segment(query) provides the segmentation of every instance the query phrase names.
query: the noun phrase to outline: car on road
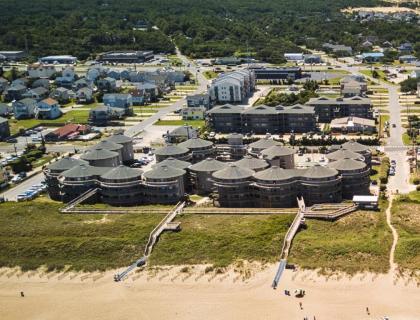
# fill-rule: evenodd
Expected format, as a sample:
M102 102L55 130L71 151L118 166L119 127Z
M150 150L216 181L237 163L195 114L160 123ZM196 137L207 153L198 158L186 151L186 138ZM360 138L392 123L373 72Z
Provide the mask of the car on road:
M392 125L393 128L396 128L396 124L394 122Z
M19 141L15 138L10 138L5 141L8 143L16 143Z
M23 180L23 178L18 175L15 175L11 180L12 183L17 183Z

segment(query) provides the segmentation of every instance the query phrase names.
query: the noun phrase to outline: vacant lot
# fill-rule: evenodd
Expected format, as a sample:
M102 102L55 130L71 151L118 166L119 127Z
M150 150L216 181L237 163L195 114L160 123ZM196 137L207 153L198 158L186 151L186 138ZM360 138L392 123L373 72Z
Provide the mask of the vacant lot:
M334 222L311 220L306 220L307 224L307 229L301 230L296 236L292 246L290 258L290 263L294 263L304 268L314 269L319 268L326 270L343 271L352 274L360 271L385 272L389 269L388 260L388 256L392 241L392 235L386 224L385 212L358 211ZM387 207L384 203L382 207Z
M185 264L208 263L218 266L227 266L236 260L241 259L253 261L273 262L278 260L284 236L293 219L293 215L288 214L273 216L249 216L227 215L202 215L186 214L180 218L182 231L178 233L169 233L163 234L151 257L152 264Z
M395 259L399 266L405 269L416 270L420 270L420 192L414 192L407 196L403 196L394 202L392 210L393 223L398 230L399 238L395 255Z
M50 269L60 268L70 264L74 269L95 270L100 270L125 266L141 256L150 232L165 215L145 213L134 213L122 215L83 215L61 214L57 211L61 204L43 200L24 203L6 203L0 205L0 266L21 266L25 269L34 269L42 265L47 265Z

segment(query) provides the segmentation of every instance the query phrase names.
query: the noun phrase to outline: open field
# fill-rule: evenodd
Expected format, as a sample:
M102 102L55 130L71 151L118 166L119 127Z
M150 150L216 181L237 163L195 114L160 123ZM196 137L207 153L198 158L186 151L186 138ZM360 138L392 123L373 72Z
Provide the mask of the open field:
M397 246L395 255L396 261L401 268L420 271L420 192L413 192L408 196L402 196L393 203L392 214L394 226L398 229L399 239Z
M180 219L182 231L178 233L167 233L163 234L151 257L151 263L155 265L172 265L206 263L218 266L226 266L238 260L243 260L269 262L274 262L278 260L280 253L284 236L293 219L293 214L258 216L216 215L203 215L185 214Z
M14 134L18 132L20 128L25 128L25 129L33 127L40 124L60 124L70 122L76 123L83 124L87 123L89 115L89 110L71 110L60 117L56 119L52 120L29 119L19 120L15 120L13 119L9 120L11 134Z
M41 199L25 203L5 203L0 205L1 212L0 219L0 266L20 266L24 269L35 269L42 265L46 265L51 269L62 268L66 265L71 265L73 269L94 270L101 270L126 266L142 255L146 243L150 232L165 215L148 213L117 215L102 215L94 214L82 215L60 214L57 209L63 204Z
M366 271L384 273L389 270L388 256L392 241L392 235L386 224L385 214L384 211L379 212L367 211L358 211L336 221L332 222L313 220L306 220L307 225L307 229L302 230L298 233L293 242L289 261L298 265L303 268L315 269L320 268L325 270L342 271L351 274L361 271ZM382 203L381 207L385 208L387 203Z

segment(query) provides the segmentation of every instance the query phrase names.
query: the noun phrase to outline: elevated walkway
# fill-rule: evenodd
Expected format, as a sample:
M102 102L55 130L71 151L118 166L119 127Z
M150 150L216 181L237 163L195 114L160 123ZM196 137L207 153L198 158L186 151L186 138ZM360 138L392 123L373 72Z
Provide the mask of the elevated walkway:
M180 231L180 222L173 222L176 216L181 213L184 208L186 204L184 201L177 204L161 221L151 232L149 236L148 241L145 248L143 256L139 259L122 272L114 275L114 279L117 283L122 280L133 270L137 267L145 266L152 251L154 246L157 242L162 232L167 231Z
M307 209L304 214L304 217L310 219L317 219L328 220L332 221L342 217L348 214L357 210L358 206L353 203L347 204L323 204L315 205Z
M76 198L67 203L65 207L61 208L60 207L60 212L65 213L69 213L73 212L74 207L85 201L96 194L97 193L99 189L97 188L93 188L95 189L90 189Z

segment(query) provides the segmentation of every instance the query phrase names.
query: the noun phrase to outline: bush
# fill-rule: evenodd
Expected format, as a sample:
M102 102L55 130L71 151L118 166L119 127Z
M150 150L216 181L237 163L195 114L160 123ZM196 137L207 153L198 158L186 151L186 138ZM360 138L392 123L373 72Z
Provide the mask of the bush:
M380 184L380 190L381 192L385 191L387 187L386 184Z
M419 185L420 183L420 178L417 177L413 179L413 184L415 185Z
M420 185L417 185L416 188L417 191L420 191Z

